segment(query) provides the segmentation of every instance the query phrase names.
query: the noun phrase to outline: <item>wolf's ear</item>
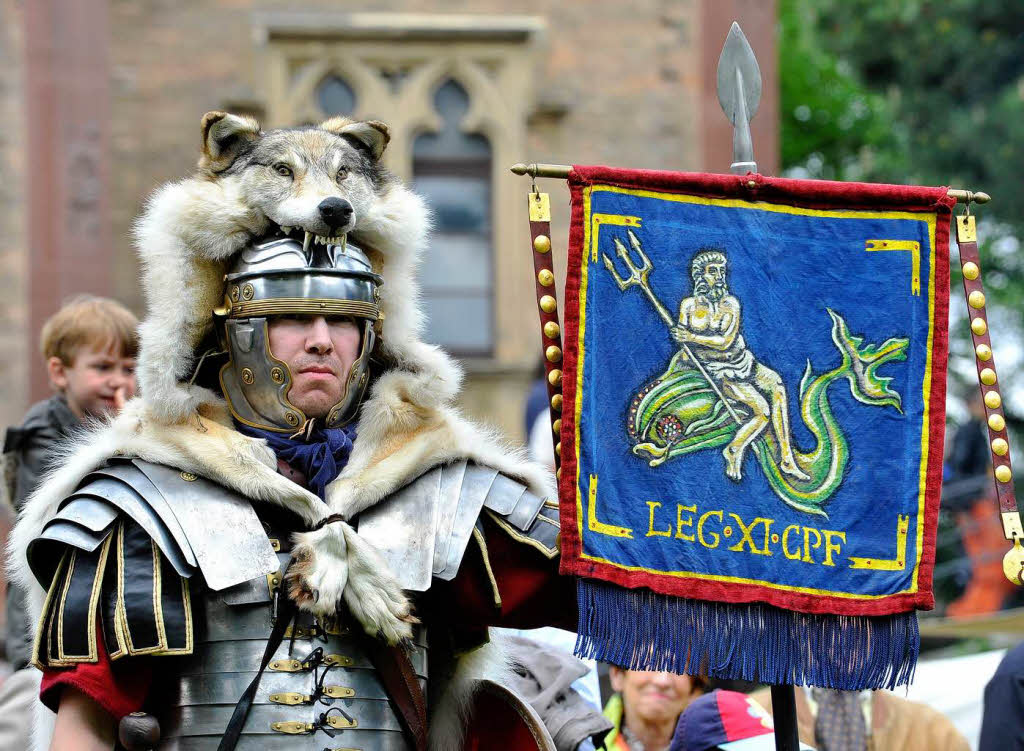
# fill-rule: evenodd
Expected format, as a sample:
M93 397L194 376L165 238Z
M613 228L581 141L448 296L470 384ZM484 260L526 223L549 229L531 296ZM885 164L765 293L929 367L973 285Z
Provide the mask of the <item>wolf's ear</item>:
M343 117L337 117L326 121L320 125L321 128L337 135L351 139L367 149L374 160L379 160L390 139L389 127L383 122L373 120L353 122Z
M260 125L251 118L238 116L218 111L205 113L201 121L202 139L202 152L199 162L199 168L214 173L218 173L228 168L243 151L260 137Z

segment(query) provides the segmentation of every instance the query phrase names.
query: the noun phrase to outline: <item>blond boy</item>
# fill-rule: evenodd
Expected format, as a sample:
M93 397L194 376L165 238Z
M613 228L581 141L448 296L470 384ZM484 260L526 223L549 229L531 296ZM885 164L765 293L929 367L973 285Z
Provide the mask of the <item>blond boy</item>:
M20 428L8 428L3 453L16 464L12 499L15 509L19 510L42 476L56 446L84 422L116 412L135 393L135 359L138 351L137 318L127 308L113 300L91 296L79 296L67 303L44 324L41 334L41 348L51 386L56 394L31 406ZM0 688L0 748L28 748L27 724L18 709L34 702L38 687L38 677L27 666L30 658L32 625L28 621L24 593L18 588L8 587L6 657L16 671Z

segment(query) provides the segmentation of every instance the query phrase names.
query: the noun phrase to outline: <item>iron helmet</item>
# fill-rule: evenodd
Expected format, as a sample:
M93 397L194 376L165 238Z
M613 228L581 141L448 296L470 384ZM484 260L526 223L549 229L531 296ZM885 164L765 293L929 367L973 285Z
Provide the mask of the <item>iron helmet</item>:
M269 345L268 316L284 315L352 316L361 330L360 351L347 376L340 401L328 411L323 427L338 428L354 419L369 380L369 361L377 336L377 327L382 318L379 307L379 288L384 279L372 271L367 255L344 237L336 243L307 235L306 244L288 237L259 242L240 251L225 277L225 304L215 312L230 360L220 369L220 385L233 417L244 424L266 430L293 433L306 429L310 418L287 400L293 377L287 364L274 356Z

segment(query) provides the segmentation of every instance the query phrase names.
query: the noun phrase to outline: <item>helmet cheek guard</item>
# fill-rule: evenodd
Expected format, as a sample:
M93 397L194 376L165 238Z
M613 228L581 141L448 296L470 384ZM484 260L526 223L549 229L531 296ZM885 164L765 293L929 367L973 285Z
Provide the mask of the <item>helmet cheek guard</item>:
M270 350L268 316L279 315L338 316L352 317L359 325L361 333L360 351L347 376L340 399L322 419L326 428L340 428L355 418L369 381L370 359L377 337L376 329L382 319L378 306L381 277L373 272L365 254L350 243L319 246L308 256L299 242L286 238L265 242L243 250L227 276L225 308L217 312L223 319L221 330L230 360L220 370L220 385L233 417L243 424L266 430L294 433L305 429L311 418L287 399L293 380L288 364L276 358Z

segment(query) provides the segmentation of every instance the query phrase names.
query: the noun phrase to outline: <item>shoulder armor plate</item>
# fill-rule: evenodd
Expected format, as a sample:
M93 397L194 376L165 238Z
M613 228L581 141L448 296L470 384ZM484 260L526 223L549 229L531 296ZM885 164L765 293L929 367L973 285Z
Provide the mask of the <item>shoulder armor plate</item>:
M279 560L249 500L206 479L136 459L117 459L88 474L28 548L28 560L34 574L48 591L36 637L33 659L38 666L56 667L97 661L96 622L100 623L111 660L128 655L171 655L192 653L193 637L189 579L199 570L208 588L217 592L277 572Z
M93 552L109 534L116 518L122 514L137 523L156 544L178 574L186 579L200 569L209 588L219 590L265 575L277 569L277 559L251 503L243 497L213 482L164 466L134 459L113 461L87 475L28 549L29 564L36 578L46 587L50 584L63 547Z
M400 490L363 513L358 520L358 532L379 550L405 589L426 591L433 576L450 581L456 575L478 519L484 510L517 540L533 545L550 557L557 554L555 540L558 530L557 507L545 504L545 500L529 492L525 485L492 469L463 460L428 471Z

